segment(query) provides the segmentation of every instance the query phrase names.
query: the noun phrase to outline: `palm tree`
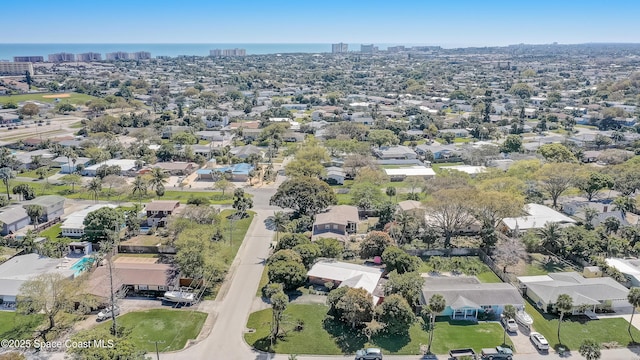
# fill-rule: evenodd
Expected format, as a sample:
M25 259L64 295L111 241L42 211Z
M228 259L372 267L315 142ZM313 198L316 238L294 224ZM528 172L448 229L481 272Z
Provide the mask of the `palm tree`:
M136 176L136 177L132 185L132 195L138 195L139 204L141 204L141 200L143 195L146 195L147 191L147 184L145 180L140 176Z
M25 253L32 253L36 249L36 245L35 241L36 237L34 232L32 230L28 230L25 236L22 241L21 246Z
M614 208L617 210L621 211L623 217L626 216L627 212L631 212L635 211L636 207L636 202L634 198L625 196L618 196L614 201Z
M563 320L564 314L570 312L573 308L573 300L570 295L566 294L560 294L557 299L555 304L556 308L560 315L558 324L557 335L559 343L562 344L560 334L560 330L561 324Z
M8 200L12 200L11 199L9 191L9 187L10 179L14 177L13 170L12 172L11 168L6 167L2 167L4 168L0 168L0 178L4 184L6 188L6 191Z
M397 191L395 187L391 186L390 186L386 188L386 195L389 196L389 200L391 201L391 198L394 196L396 196L396 201L397 199Z
M25 210L27 214L32 221L34 226L34 229L36 229L39 223L39 219L44 215L45 210L43 206L34 204L33 204L25 206Z
M600 344L592 339L584 339L579 348L579 352L582 356L588 360L597 360L601 358Z
M432 352L430 351L434 335L435 325L435 321L437 314L441 313L446 307L446 301L444 297L440 294L433 294L429 300L428 309L430 317L430 323L431 321L430 327L429 342L427 352L428 355Z
M632 306L633 306L632 313L628 328L628 331L632 339L632 342L636 343L631 334L631 326L635 312L636 308L640 305L640 288L638 287L632 287L629 292L627 296L627 299Z
M288 217L285 213L281 211L276 211L278 212L274 212L274 214L272 218L272 221L276 231L276 243L278 242L279 232L284 231L285 231L287 223L288 223Z
M584 217L585 221L584 226L587 230L589 230L593 229L593 225L592 223L594 218L598 215L598 211L595 208L587 207L584 210Z
M102 184L99 178L93 178L87 185L86 187L88 191L92 193L94 201L98 202L100 191L101 193L102 188Z
M396 215L395 220L398 225L400 225L402 234L401 233L401 238L403 241L407 238L409 238L408 234L407 233L407 228L414 224L416 220L414 216L409 213L404 211L401 211Z
M606 218L603 224L605 228L605 232L608 234L615 233L619 230L620 226L620 220L616 218L611 216Z
M543 228L539 229L538 234L542 239L542 246L553 252L555 252L560 246L560 240L562 236L562 232L559 224L554 222L547 222Z
M163 169L157 167L152 169L151 176L149 180L149 186L156 191L157 196L162 196L164 193L164 184L166 184L168 176Z
M506 320L513 319L515 318L516 314L516 309L513 305L507 304L509 305L505 305L502 314ZM503 340L503 344L506 344L506 332L507 328L505 325L504 329Z

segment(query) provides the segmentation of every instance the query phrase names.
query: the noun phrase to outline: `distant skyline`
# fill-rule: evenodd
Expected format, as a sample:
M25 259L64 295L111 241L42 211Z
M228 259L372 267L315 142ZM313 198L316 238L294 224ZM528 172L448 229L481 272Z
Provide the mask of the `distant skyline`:
M640 10L640 2L631 0L594 1L544 0L535 1L471 0L445 1L370 0L366 1L331 0L315 1L204 1L184 0L179 2L162 0L152 2L114 0L102 2L67 0L63 2L32 0L27 4L15 0L2 5L4 35L0 42L5 43L302 43L382 43L440 45L446 47L481 46L501 46L520 43L541 44L556 42L562 44L591 43L640 43L640 23L636 19Z

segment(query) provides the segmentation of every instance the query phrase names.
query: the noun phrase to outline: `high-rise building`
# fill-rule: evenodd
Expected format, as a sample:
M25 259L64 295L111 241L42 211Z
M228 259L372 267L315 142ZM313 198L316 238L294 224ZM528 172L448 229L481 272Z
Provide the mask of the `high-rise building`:
M360 49L361 53L372 53L377 52L378 48L372 44L364 45L366 44L361 44Z
M0 62L0 75L24 75L28 71L32 75L34 75L33 63L29 62Z
M332 53L347 53L348 51L348 44L342 43L338 43L336 44L332 44Z
M96 53L90 52L86 53L76 54L77 61L82 62L102 61L102 57L100 53Z
M246 56L246 49L234 48L236 49L214 49L209 52L210 56L217 56L215 57L224 56L232 57L235 56Z
M30 63L37 62L44 62L44 57L42 56L15 56L14 58L14 62L32 62Z
M212 56L218 56L216 57L222 56L222 50L220 49L214 49L209 51L211 57Z
M62 52L64 53L60 53L50 54L48 56L48 61L51 62L74 62L75 60L75 55L70 53L66 53Z
M405 51L405 47L403 46L392 46L387 48L387 51L393 53L401 52Z
M139 52L130 53L129 55L129 59L134 60L147 60L151 59L151 55L150 52L141 51Z
M110 61L123 60L129 60L129 54L126 52L113 52L111 53L107 53L106 56L106 60Z

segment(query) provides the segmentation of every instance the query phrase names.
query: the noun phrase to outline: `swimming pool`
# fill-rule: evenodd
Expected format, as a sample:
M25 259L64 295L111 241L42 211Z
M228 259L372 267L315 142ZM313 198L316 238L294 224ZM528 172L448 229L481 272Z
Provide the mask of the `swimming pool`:
M86 270L88 266L90 266L91 265L87 263L93 263L94 259L89 257L84 257L81 259L73 265L70 269L75 271L74 276L79 276L82 272Z

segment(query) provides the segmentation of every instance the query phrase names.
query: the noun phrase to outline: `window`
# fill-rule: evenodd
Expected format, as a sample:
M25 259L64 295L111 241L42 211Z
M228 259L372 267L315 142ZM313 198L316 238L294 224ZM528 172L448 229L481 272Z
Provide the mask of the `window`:
M338 229L338 225L334 224L333 227L334 230L337 230Z
M326 224L325 227L325 229L330 229L331 227L331 225L330 224Z
M146 285L139 285L138 288L138 290L147 290L148 288L148 286Z

